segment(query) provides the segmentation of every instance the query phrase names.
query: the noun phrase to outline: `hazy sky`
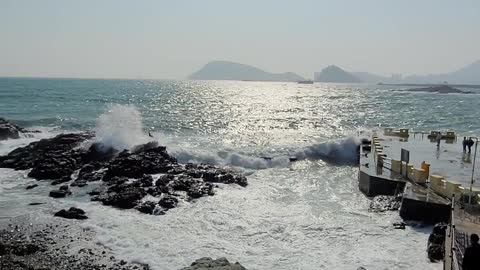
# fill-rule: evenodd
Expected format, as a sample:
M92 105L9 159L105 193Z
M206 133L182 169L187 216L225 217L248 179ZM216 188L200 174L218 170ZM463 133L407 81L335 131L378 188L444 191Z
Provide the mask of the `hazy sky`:
M95 0L88 1L46 0L0 0L0 76L107 77L183 78L211 60L228 60L253 65L273 72L294 71L306 77L332 63L352 71L368 71L380 73L426 74L450 71L480 59L480 0L404 0L400 1L380 0L323 1L319 0L272 1L252 0L231 1L225 0L164 0L149 1Z

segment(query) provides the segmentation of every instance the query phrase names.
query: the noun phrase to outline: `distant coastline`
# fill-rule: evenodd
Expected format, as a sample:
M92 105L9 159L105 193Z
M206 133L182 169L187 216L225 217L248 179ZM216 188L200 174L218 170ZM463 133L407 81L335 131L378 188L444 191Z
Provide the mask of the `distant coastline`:
M380 83L377 85L392 86L397 86L416 87L433 87L438 86L447 85L451 87L458 88L467 88L480 89L480 85L476 84L422 84L402 83Z

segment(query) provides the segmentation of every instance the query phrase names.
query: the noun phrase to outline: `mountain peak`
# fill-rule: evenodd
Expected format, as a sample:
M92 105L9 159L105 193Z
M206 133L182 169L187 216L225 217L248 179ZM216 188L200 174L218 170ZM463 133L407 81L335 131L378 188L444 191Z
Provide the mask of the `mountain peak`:
M292 72L278 73L271 73L252 66L228 61L211 61L202 68L188 77L189 79L200 80L241 80L264 81L300 81L305 79L300 76Z
M320 72L316 72L314 78L315 76L315 81L322 82L326 82L347 83L359 83L363 81L361 80L354 75L344 70L337 66L333 65L329 65Z

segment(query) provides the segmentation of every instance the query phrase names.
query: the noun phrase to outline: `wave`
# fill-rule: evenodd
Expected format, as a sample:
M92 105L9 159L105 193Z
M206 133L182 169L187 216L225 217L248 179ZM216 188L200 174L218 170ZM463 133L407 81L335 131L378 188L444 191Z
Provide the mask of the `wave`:
M105 114L100 115L97 121L95 131L95 141L106 150L111 149L121 150L134 148L134 146L148 142L148 136L144 133L141 114L134 106L128 105L112 105Z
M294 160L321 160L334 165L354 165L358 164L358 148L360 144L360 140L355 137L351 137L335 142L330 142L322 143L306 147L293 152L291 155L284 155L272 157L258 157L247 155L232 151L218 151L218 152L194 150L188 150L174 147L168 148L170 153L177 158L180 163L203 163L212 165L231 166L235 166L250 169L261 169L282 167L286 167Z

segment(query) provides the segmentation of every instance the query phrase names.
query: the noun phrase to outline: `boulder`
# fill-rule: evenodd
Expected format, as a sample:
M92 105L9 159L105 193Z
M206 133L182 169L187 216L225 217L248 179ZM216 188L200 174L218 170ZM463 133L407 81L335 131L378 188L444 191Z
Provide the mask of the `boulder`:
M140 204L136 207L135 208L139 211L143 213L149 214L153 214L155 208L157 204L158 203L156 203L152 201L146 201Z
M183 270L247 270L242 265L237 262L233 264L229 262L226 258L219 258L215 260L209 257L206 257L198 259L196 261L191 264L191 266L180 269Z
M178 199L175 197L171 195L166 195L161 198L158 204L164 208L167 209L175 208L176 207L178 203Z
M55 213L54 216L59 217L67 218L68 219L77 219L81 220L89 218L85 215L85 214L84 210L78 208L72 207L70 209L66 210L63 209Z
M443 223L439 223L434 226L434 227L428 239L427 250L427 254L430 261L434 262L438 261L443 260L445 252L444 245L445 238L447 226L447 224Z
M39 184L31 184L33 185L28 185L26 188L27 190L32 189L39 186L37 185Z
M19 134L23 132L21 128L9 122L3 118L0 118L0 140L14 139L18 139L20 136Z
M62 198L68 196L66 195L71 195L72 193L68 188L68 186L61 186L58 190L54 190L50 191L49 196L55 198Z
M106 194L102 194L98 195L98 199L105 205L109 205L114 206L119 208L128 209L135 207L138 203L139 200L143 198L147 194L143 188L139 187L131 186L123 188L117 192L111 192Z

